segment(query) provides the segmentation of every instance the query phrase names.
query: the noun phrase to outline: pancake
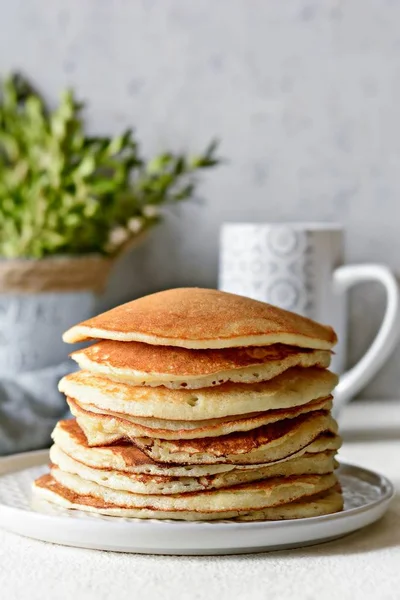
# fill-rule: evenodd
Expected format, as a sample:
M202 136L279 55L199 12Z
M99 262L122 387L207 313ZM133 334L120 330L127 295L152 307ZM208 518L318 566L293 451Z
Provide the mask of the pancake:
M300 349L296 347L277 344L271 346L214 350L192 350L183 348L157 347L137 342L121 343L109 340L105 340L73 353L71 355L81 368L108 378L138 386L164 386L172 389L181 388L195 389L220 385L226 382L252 383L272 379L292 367L329 367L331 356L330 351L320 350Z
M313 497L283 505L252 512L238 517L236 521L260 521L298 519L311 518L339 512L343 509L343 497L336 485L334 488Z
M89 495L84 496L76 494L58 483L49 475L44 475L33 484L34 496L33 504L40 510L41 506L41 500L49 501L64 508L71 509L117 517L128 518L159 519L175 519L191 521L195 520L204 521L230 518L241 521L296 519L320 516L340 511L343 506L343 500L341 495L334 486L326 491L297 501L256 511L242 512L232 511L213 515L209 513L170 512L153 509L136 509L121 507Z
M68 501L69 506L73 504L80 506L95 507L99 500L106 508L114 507L138 510L138 517L147 518L210 519L230 517L267 508L274 507L318 494L335 486L337 482L335 475L306 475L283 478L274 478L217 490L171 495L145 495L113 490L53 467L50 475L44 475L35 482L34 489L42 498L49 499L65 506L63 499Z
M270 410L289 408L306 404L315 399L325 398L330 395L338 380L337 376L327 370L313 367L308 369L300 368L293 368L267 382L252 384L227 383L215 387L200 389L195 392L188 390L172 390L163 386L155 388L135 386L113 381L86 371L72 373L60 380L59 390L75 400L82 406L89 405L101 410L108 410L128 416L157 418L167 420L190 421L203 420Z
M247 431L282 420L293 418L303 414L318 410L330 411L332 407L332 396L318 400L296 407L284 409L272 410L260 413L253 413L249 415L239 415L201 421L172 421L150 418L132 417L110 411L104 411L92 405L82 406L71 398L67 398L67 402L73 415L84 433L90 446L96 446L106 445L123 440L130 441L137 437L148 437L164 439L190 439L221 436L240 431Z
M292 419L288 419L245 432L233 433L225 436L185 440L165 440L150 438L135 438L134 443L140 449L150 458L163 463L184 464L211 464L218 463L251 464L267 463L289 457L311 443L321 434L327 432L337 433L337 424L327 411L314 411Z
M196 349L225 348L244 346L261 346L279 343L302 347L328 350L338 341L331 327L316 323L309 319L268 304L240 296L210 289L190 288L182 288L164 291L129 302L79 324L68 330L63 337L64 341L74 343L90 339L108 339L126 342L136 341L159 346L165 345Z
M132 444L118 444L110 446L96 447L90 447L87 443L86 437L81 430L75 420L65 420L58 422L52 434L52 437L56 445L68 456L83 464L96 469L111 470L134 474L148 474L156 476L189 477L198 477L228 472L234 470L249 470L267 465L240 465L224 464L202 465L166 465L152 460ZM315 454L323 452L336 451L340 446L341 441L338 435L321 435L315 440L290 457L291 459L308 454ZM286 461L283 459L270 464Z
M115 490L121 490L141 494L177 494L223 488L273 477L289 477L294 475L323 474L332 473L336 465L333 451L323 453L309 454L279 464L245 470L233 470L226 473L204 476L198 478L185 476L186 477L160 476L128 473L121 471L109 470L89 467L71 458L55 445L50 449L50 459L53 465L65 472L75 474L84 479Z
M174 512L161 511L156 509L140 509L121 507L96 497L88 495L84 496L76 494L58 483L49 475L44 475L33 484L34 496L33 504L40 510L41 506L41 500L51 502L64 508L79 510L91 513L126 518L160 519L199 520L203 521L232 518L241 521L296 519L319 516L340 511L343 506L343 500L341 495L334 486L326 491L300 500L256 511L244 512L230 511L224 513L220 512L215 514L208 513Z

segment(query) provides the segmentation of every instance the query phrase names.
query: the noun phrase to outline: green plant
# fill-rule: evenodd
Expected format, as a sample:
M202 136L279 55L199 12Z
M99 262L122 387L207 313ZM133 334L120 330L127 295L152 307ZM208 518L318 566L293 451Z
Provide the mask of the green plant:
M4 81L0 93L0 257L41 257L57 254L99 253L114 256L139 233L161 220L159 208L163 205L182 201L193 197L196 188L198 171L219 164L215 155L216 145L214 141L201 155L190 158L184 154L164 153L146 162L140 155L137 143L130 129L118 137L91 137L85 134L81 113L83 105L76 101L72 91L65 91L57 108L52 112L48 110L42 98L22 76L16 74Z

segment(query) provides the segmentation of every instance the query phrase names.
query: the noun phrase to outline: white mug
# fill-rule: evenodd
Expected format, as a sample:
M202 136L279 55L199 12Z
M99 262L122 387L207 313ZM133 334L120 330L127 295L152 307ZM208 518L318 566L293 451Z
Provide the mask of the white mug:
M329 223L295 223L291 224L265 223L258 224L242 223L226 223L221 227L220 246L219 289L270 303L300 314L322 323L331 325L339 335L332 359L332 370L340 374L340 381L335 392L335 412L363 388L384 363L392 352L400 337L399 288L395 277L386 266L373 264L343 265L344 230L340 225ZM364 281L379 281L386 289L386 311L380 328L371 346L355 366L346 371L347 326L347 291L351 286Z

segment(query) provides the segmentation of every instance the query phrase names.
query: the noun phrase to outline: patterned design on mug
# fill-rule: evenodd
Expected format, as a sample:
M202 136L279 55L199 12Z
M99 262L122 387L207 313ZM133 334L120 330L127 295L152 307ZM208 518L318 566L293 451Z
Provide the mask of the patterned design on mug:
M287 226L275 226L251 225L226 226L222 229L220 255L220 289L230 292L248 296L258 300L264 301L301 314L312 316L315 299L315 291L313 281L313 253L312 236L305 231Z
M302 238L297 231L286 227L279 227L279 228L268 230L266 237L268 246L272 254L277 257L287 258L295 256L298 254L299 247L302 247Z

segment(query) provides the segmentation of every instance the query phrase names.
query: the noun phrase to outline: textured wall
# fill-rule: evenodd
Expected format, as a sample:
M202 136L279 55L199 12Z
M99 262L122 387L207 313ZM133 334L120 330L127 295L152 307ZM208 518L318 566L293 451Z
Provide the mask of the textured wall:
M400 174L399 165L400 143L400 2L393 0L285 0L52 0L16 0L2 3L0 22L0 74L18 67L31 76L54 103L61 88L71 83L90 104L88 123L92 130L111 132L135 123L147 152L166 147L200 149L216 133L223 141L221 151L230 163L209 175L202 191L205 203L188 206L170 216L163 228L153 232L146 243L118 267L104 305L163 287L184 284L216 285L217 266L217 238L219 223L224 220L339 220L347 226L347 255L349 261L383 261L400 272ZM351 359L358 357L375 331L383 308L381 292L370 285L354 295L352 309ZM367 390L367 395L399 395L398 353Z

